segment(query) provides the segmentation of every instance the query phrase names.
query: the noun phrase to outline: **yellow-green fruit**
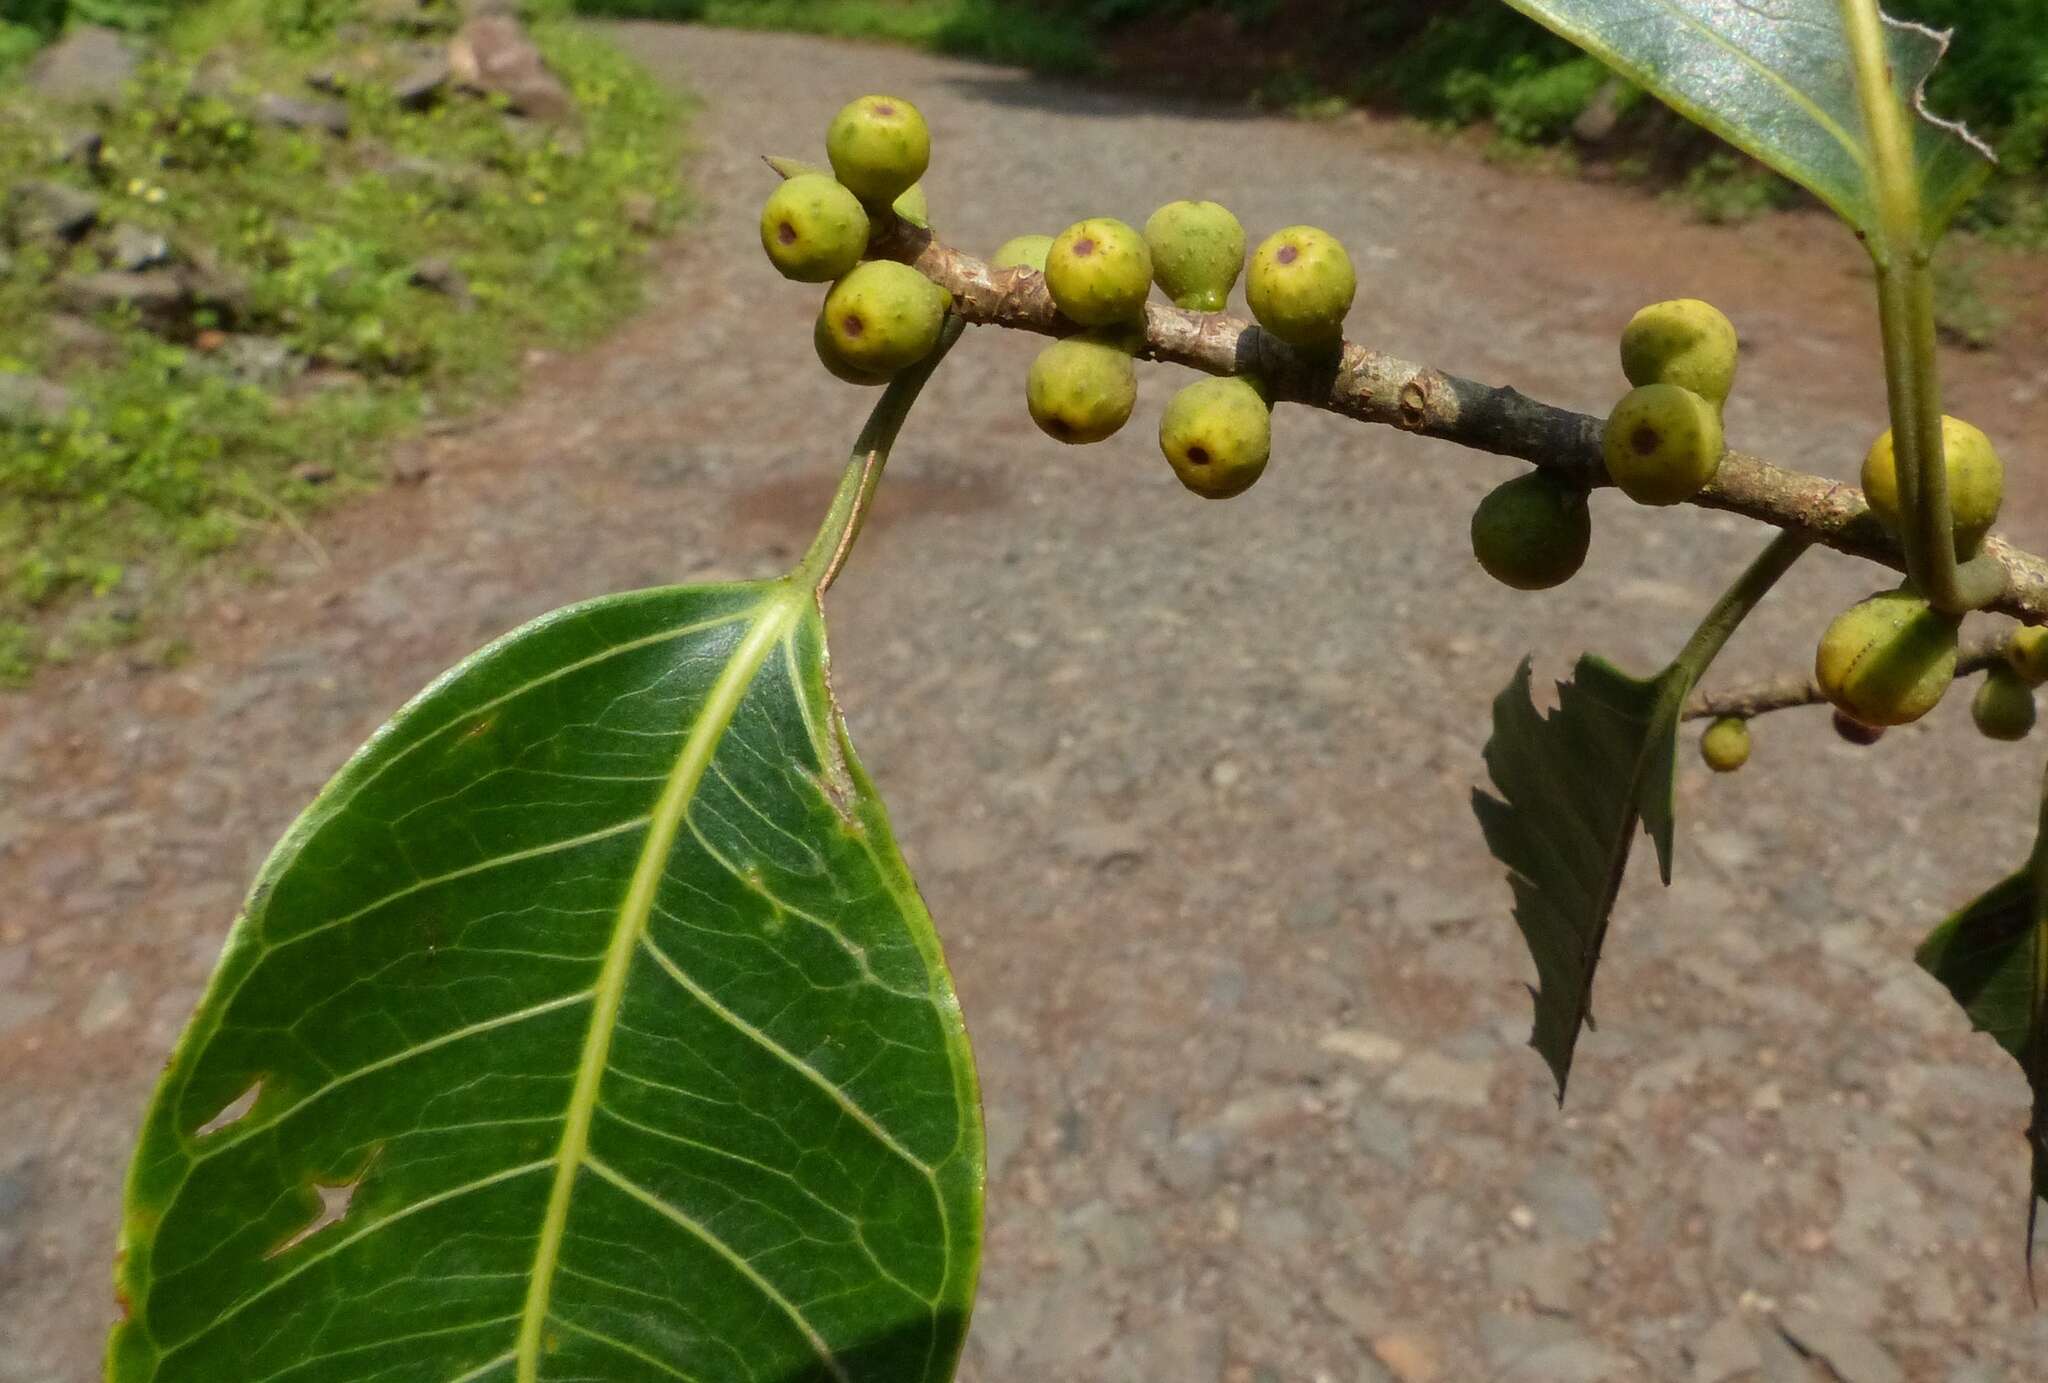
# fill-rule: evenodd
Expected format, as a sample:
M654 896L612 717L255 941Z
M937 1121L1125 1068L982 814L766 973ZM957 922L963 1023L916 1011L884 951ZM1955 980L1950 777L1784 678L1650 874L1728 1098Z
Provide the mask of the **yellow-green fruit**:
M1817 648L1814 676L1830 703L1864 725L1882 727L1914 722L1935 707L1953 680L1956 666L1958 620L1935 611L1925 599L1904 590L1883 592L1850 608L1830 623Z
M1603 454L1610 477L1629 498L1646 505L1672 505L1689 499L1713 480L1725 450L1720 412L1702 396L1674 384L1653 384L1632 389L1614 408L1603 433Z
M1072 225L1055 238L1046 253L1043 271L1052 297L1061 314L1084 326L1100 326L1131 319L1140 313L1151 286L1152 262L1143 237L1129 225L1113 218L1091 218Z
M1513 589L1531 591L1552 588L1570 579L1582 566L1589 549L1591 530L1586 493L1539 471L1531 471L1506 482L1487 493L1475 510L1469 527L1474 555L1488 575Z
M2048 628L2033 626L2023 626L2014 630L2006 646L2006 658L2013 668L2031 687L2048 683Z
M1730 716L1716 719L1702 735L1700 749L1703 760L1715 773L1732 773L1744 766L1750 757L1751 735L1745 719Z
M1995 522L2003 499L2003 465L1987 436L1974 426L1955 418L1943 416L1942 429L1948 496L1952 516L1954 541L1960 554L1967 558ZM1892 431L1887 430L1869 450L1862 467L1862 485L1871 508L1893 534L1899 531L1900 507Z
M841 356L831 334L825 314L821 311L814 324L814 350L827 371L844 382L862 386L880 386L889 383L890 375L872 373L856 368Z
M2037 712L2034 694L2030 685L2009 666L1998 665L1990 669L1972 702L1972 717L1979 731L1988 738L2005 741L2015 741L2025 738L2034 727Z
M1169 298L1182 308L1206 312L1222 311L1243 267L1247 243L1242 225L1229 210L1216 202L1181 200L1159 207L1145 224L1144 237L1152 259L1154 279Z
M1027 378L1027 405L1034 422L1053 439L1070 444L1098 442L1112 435L1128 421L1136 401L1137 380L1132 356L1119 342L1086 333L1052 342L1035 358Z
M1271 442L1270 406L1252 384L1240 378L1209 378L1185 386L1171 399L1162 416L1159 432L1160 447L1183 486L1205 498L1220 499L1241 494L1260 478L1269 461Z
M1622 333L1620 350L1624 374L1633 386L1666 383L1689 389L1719 407L1731 393L1737 367L1738 343L1736 331L1729 319L1711 304L1697 299L1680 299L1652 304L1637 312Z
M828 282L843 276L859 263L869 240L869 219L859 200L839 182L822 174L800 174L783 181L768 198L760 218L760 240L767 255L785 277L801 282Z
M991 268L998 270L1015 267L1028 267L1043 274L1048 252L1053 243L1053 236L1038 234L1028 234L1015 237L1001 244L990 262Z
M890 375L926 356L936 344L951 295L907 265L892 261L863 262L832 286L823 308L824 328L839 359L850 369L867 375Z
M1356 294L1356 276L1345 248L1332 234L1306 225L1286 228L1268 237L1252 255L1246 283L1246 297L1262 328L1284 341L1306 350L1327 350L1341 343L1344 319Z
M892 209L897 216L921 228L929 228L929 210L928 201L922 186L919 182L894 199Z
M826 140L828 157L836 178L864 202L874 206L887 206L918 182L930 163L930 134L919 109L902 98L884 95L867 95L854 100L841 109L830 124Z

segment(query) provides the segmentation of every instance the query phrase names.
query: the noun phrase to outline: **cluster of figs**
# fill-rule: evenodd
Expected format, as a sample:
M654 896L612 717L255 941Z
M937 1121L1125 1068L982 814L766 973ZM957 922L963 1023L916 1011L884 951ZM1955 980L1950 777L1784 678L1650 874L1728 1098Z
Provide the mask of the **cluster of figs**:
M1018 235L995 251L991 268L1041 273L1054 305L1078 329L1043 348L1026 377L1026 405L1038 427L1063 444L1102 442L1127 424L1137 400L1135 357L1144 344L1144 307L1155 283L1179 308L1219 313L1242 273L1246 299L1261 328L1305 355L1336 355L1357 276L1343 244L1325 230L1300 224L1272 233L1246 258L1247 236L1234 214L1214 201L1179 200L1158 208L1140 230L1114 217L1088 217L1056 235ZM759 221L763 250L785 278L830 285L814 328L814 347L824 367L847 383L879 386L936 348L951 295L908 264L866 257L873 234L898 216L923 224L931 132L915 104L896 96L867 95L846 104L832 120L825 139L831 171L796 171L769 196ZM1680 298L1643 307L1621 333L1621 366L1631 387L1612 409L1601 439L1608 478L1633 501L1654 506L1681 504L1711 485L1726 452L1722 411L1734 387L1740 343L1732 322L1709 302ZM1842 736L1862 744L1930 712L1956 677L1959 624L1906 585L1862 600L1830 623L1817 648L1814 673ZM1592 537L1586 487L1540 467L1496 488L1477 506L1469 529L1475 558L1492 577L1517 590L1545 590L1565 582L1583 566ZM1270 458L1272 397L1257 377L1241 374L1189 383L1170 400L1159 423L1159 446L1184 487L1208 499L1239 495L1260 478ZM2003 466L1988 437L1968 422L1942 420L1957 556L1972 556L1996 519L2003 497ZM2022 739L2035 723L2034 688L2048 680L2048 629L2018 629L1972 703L1978 729L1994 739ZM1865 456L1862 485L1876 518L1896 534L1901 515L1890 431ZM1740 768L1751 753L1746 719L1722 717L1701 738L1702 757L1718 772Z

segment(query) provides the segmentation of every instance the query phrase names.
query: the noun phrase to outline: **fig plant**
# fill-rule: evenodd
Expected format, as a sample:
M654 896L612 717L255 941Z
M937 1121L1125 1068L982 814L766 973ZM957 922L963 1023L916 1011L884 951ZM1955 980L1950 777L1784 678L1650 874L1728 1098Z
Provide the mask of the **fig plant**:
M826 288L813 347L835 377L883 389L809 551L779 580L630 592L567 608L507 635L437 680L370 740L292 827L265 865L147 1114L127 1187L109 1375L119 1383L269 1377L519 1383L657 1378L885 1383L950 1378L963 1342L979 1261L984 1152L973 1063L938 941L827 683L823 598L846 565L911 405L969 324L1054 336L1028 371L1025 404L1039 426L1065 444L1104 440L1133 415L1140 360L1202 371L1164 407L1157 442L1178 481L1205 499L1240 495L1269 469L1275 406L1312 406L1533 463L1477 506L1471 540L1481 567L1515 590L1542 591L1575 575L1592 539L1587 493L1610 483L1645 505L1711 505L1780 529L1655 676L1638 678L1589 653L1539 713L1525 661L1496 700L1478 824L1504 865L1537 977L1533 1040L1563 1099L1620 883L1639 826L1671 881L1678 725L1706 719L1701 755L1723 773L1751 759L1750 720L1795 706L1831 704L1838 733L1862 744L1931 712L1957 675L1985 674L1974 719L1994 741L2025 736L2047 667L2048 563L1990 537L2004 474L1988 438L1941 415L1928 266L1941 231L1983 171L1981 150L1918 107L1941 37L1882 18L1871 0L1784 0L1768 9L1703 0L1510 0L1679 109L1810 188L1854 226L1876 266L1891 426L1865 468L1870 497L1726 448L1721 411L1736 377L1737 333L1720 312L1692 298L1650 305L1619 329L1626 394L1603 422L1345 342L1357 275L1338 238L1310 225L1277 229L1251 254L1243 288L1257 326L1222 312L1244 261L1244 229L1226 208L1190 198L1156 210L1140 231L1108 214L1007 242L987 264L934 235L921 189L932 138L918 107L897 95L859 96L825 132L830 172L776 156L761 245L786 277ZM2018 1062L2034 1093L2030 1215L2048 1184L2048 829L2023 867L1935 929L1916 957ZM1706 694L1699 684L1730 635L1816 545L1903 570L1906 579L1826 623L1809 677ZM2018 634L1959 638L1981 611L2019 617Z

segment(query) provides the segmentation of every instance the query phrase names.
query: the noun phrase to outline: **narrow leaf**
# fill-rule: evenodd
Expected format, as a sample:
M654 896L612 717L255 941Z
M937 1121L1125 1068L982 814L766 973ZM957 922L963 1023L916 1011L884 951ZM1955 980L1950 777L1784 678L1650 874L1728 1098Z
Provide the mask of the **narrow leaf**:
M1651 834L1665 883L1671 875L1674 759L1678 716L1693 676L1676 666L1648 682L1630 677L1602 658L1582 656L1571 681L1559 684L1559 706L1545 716L1534 707L1527 659L1494 703L1494 729L1484 754L1498 797L1476 790L1472 800L1490 851L1509 869L1517 922L1537 967L1532 1044L1552 1069L1562 1101L1581 1024L1591 1026L1591 990L1612 911L1639 823Z
M2033 1094L2033 1114L2026 1134L2031 1156L2031 1187L2026 1244L2030 1266L2039 1204L2048 1197L2048 900L2041 895L2032 867L2009 877L1938 926L1916 951L1917 962L1947 988L1979 1031L1992 1036L2020 1065ZM2047 836L2035 848L2048 847Z
M1876 163L1861 115L1840 0L1506 0L1509 4L1591 53L1696 122L1812 192L1865 234L1878 235ZM1929 114L1922 96L1926 81L1948 46L1946 34L1886 18L1886 39L1896 91L1918 118L1913 123L1914 158L1922 178L1922 234L1930 244L1980 184L1992 165L1992 153L1961 126Z
M447 674L380 730L293 826L260 875L211 985L162 1079L130 1172L118 1279L127 1314L109 1346L113 1382L526 1383L568 1379L876 1383L951 1377L978 1266L983 1156L976 1087L960 1017L932 928L826 687L823 621L809 587L787 582L643 591L571 607L519 630Z

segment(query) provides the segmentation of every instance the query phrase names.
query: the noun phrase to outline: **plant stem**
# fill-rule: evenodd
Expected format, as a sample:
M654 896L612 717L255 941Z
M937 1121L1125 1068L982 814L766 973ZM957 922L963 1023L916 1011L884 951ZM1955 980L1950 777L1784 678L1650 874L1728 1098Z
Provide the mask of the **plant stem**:
M809 549L789 576L794 583L810 586L820 598L837 578L864 522L894 442L922 388L965 328L959 315L948 313L935 348L925 357L892 378L859 434L837 491Z
M1813 542L1803 534L1787 532L1777 535L1716 602L1673 662L1673 669L1685 673L1669 693L1685 700L1734 632Z
M1931 255L1922 213L1920 180L1908 113L1895 86L1876 0L1839 0L1872 160L1867 172L1877 209L1877 224L1864 239L1876 270L1884 360L1907 573L1917 588L1944 613L1961 614L1988 604L2001 593L2002 579L1983 562L1958 567L1944 458Z

